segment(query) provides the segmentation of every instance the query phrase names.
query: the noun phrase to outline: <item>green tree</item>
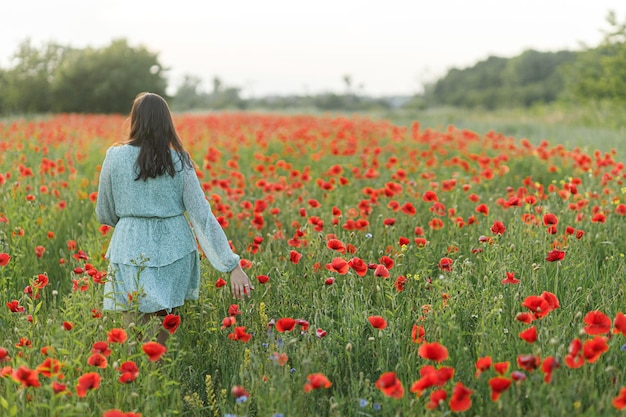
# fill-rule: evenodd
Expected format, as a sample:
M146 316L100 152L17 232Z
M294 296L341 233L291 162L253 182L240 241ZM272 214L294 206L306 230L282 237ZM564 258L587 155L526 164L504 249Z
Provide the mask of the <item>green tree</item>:
M100 49L88 48L80 50L74 50L68 54L59 67L52 88L54 103L53 110L59 112L128 113L132 101L137 94L143 91L148 91L166 96L167 81L164 75L165 70L158 60L158 55L149 51L143 46L131 47L125 39L114 40L108 47Z
M39 48L35 47L29 38L20 44L11 59L12 66L0 72L0 89L2 98L0 102L0 113L38 113L50 111L52 105L51 86L55 80L56 70L63 61L69 48L50 42Z
M626 104L626 61L626 23L618 22L615 12L610 11L606 19L611 29L604 32L605 35L600 45L594 48L588 47L580 53L576 60L563 69L566 82L566 98L570 100L583 103L600 102L606 101L618 104Z

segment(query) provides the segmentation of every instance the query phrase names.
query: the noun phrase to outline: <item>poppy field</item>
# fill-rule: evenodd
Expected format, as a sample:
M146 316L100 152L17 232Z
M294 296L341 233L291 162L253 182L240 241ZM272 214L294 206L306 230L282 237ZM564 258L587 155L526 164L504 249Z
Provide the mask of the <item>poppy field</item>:
M250 299L233 300L226 276L213 269L204 258L200 300L188 302L160 321L128 322L121 314L102 310L103 288L108 276L104 254L114 229L99 224L95 217L99 168L107 148L123 138L127 124L124 116L58 115L42 119L0 122L0 416L264 416L378 416L503 415L507 416L620 415L626 406L626 305L625 299L626 171L616 151L574 148L536 138L514 138L492 131L484 133L455 128L431 129L415 121L405 126L362 117L246 114L176 115L175 122L182 141L196 163L200 182L215 214L256 287ZM157 344L155 334L162 326L171 334L165 345ZM129 301L142 296L128 293Z

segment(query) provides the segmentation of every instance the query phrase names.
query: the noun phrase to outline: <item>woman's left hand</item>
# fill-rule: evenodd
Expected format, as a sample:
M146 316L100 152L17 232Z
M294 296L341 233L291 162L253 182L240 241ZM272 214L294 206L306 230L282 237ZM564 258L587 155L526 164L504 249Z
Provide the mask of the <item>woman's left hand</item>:
M239 299L244 299L246 295L250 298L251 293L254 288L247 275L243 270L239 264L231 271L230 280L231 287L232 293L234 298Z

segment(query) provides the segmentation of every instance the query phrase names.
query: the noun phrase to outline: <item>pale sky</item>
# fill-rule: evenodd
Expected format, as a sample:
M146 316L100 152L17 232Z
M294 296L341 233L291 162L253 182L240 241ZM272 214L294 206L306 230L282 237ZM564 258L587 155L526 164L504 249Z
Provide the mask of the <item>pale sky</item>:
M422 83L440 78L451 68L466 68L490 56L513 57L528 49L543 51L579 50L581 42L595 47L602 39L609 10L615 10L619 21L626 21L626 0L377 0L321 0L306 2L294 0L107 0L6 0L0 7L0 67L6 68L19 43L29 37L38 48L49 41L76 47L105 47L115 38L126 38L132 46L143 45L158 55L160 62L167 68L171 87L178 85L185 74L201 77L205 90L210 90L213 77L219 77L224 85L241 87L245 96L257 96L269 94L296 94L345 91L343 75L349 75L359 93L373 95L412 94L420 90Z

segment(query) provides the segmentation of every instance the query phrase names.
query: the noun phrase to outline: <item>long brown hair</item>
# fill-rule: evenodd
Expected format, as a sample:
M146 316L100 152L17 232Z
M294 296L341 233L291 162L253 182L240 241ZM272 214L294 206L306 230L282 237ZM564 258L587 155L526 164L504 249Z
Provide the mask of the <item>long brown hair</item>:
M172 158L171 149L175 150L179 156L183 166L191 167L192 165L189 155L185 150L175 128L168 104L162 97L156 94L144 92L137 95L133 102L130 114L130 131L126 144L140 147L140 151L135 164L140 170L135 180L145 180L167 174L173 177L176 172L175 164Z

